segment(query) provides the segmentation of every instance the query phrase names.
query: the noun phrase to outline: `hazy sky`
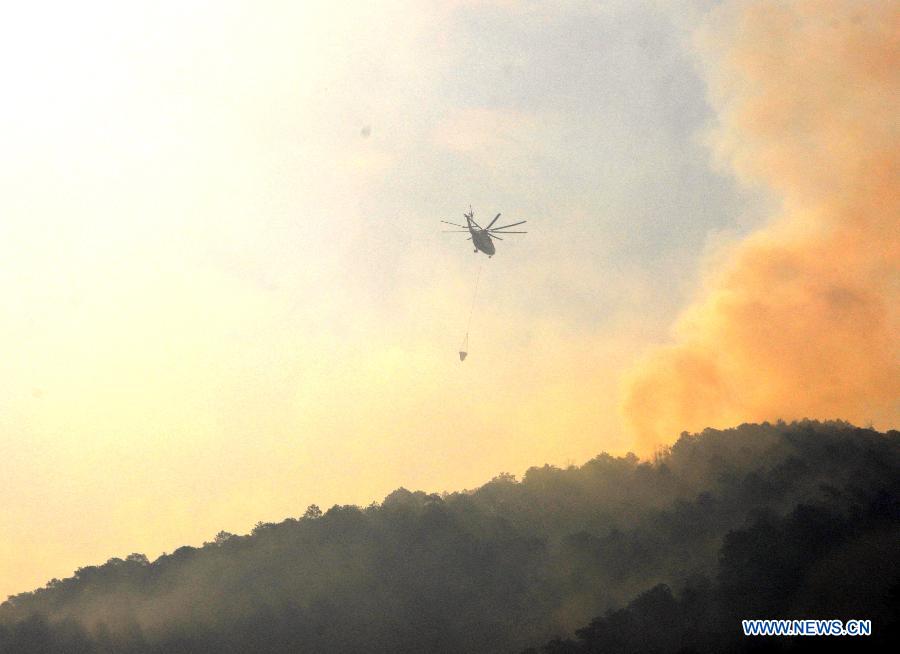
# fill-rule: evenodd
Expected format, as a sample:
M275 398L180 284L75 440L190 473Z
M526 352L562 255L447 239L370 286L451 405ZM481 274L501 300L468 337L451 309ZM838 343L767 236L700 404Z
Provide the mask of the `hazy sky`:
M0 358L0 595L29 589L86 565L139 550L152 557L186 543L198 545L222 529L244 533L257 521L300 515L308 504L369 503L399 486L435 491L474 487L502 470L521 474L529 465L579 463L604 450L621 453L634 446L620 419L621 375L653 343L661 342L698 283L704 253L758 226L772 199L740 187L724 166L714 164L705 138L714 116L690 37L707 3L643 2L179 2L27 3L7 12L0 30L0 70L5 99L0 108ZM458 219L471 202L479 217L528 220L528 234L503 240L494 259L474 255L461 234L442 234L439 219ZM479 264L483 266L466 363L457 360Z

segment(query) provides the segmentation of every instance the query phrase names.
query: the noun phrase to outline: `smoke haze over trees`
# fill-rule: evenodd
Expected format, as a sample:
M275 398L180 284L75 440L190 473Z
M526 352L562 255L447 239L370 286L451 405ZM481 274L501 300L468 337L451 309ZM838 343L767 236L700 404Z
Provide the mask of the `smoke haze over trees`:
M710 140L715 153L743 182L770 190L782 204L762 227L711 257L700 290L675 323L674 340L653 350L631 370L622 406L644 452L679 432L762 420L769 417L838 416L859 423L895 426L900 415L900 286L897 282L900 265L900 195L897 188L900 148L893 98L900 94L900 76L897 72L900 3L887 1L820 0L793 2L760 0L718 3L695 36L717 118Z
M651 462L602 454L580 467L531 467L520 481L504 473L476 490L441 495L397 489L378 506L335 506L323 512L315 505L278 524L259 524L249 536L221 533L201 548L183 547L150 563L141 553L78 569L73 577L10 598L0 609L0 653L42 652L657 652L738 650L762 644L772 647L823 647L821 639L750 642L739 635L741 617L872 619L874 636L854 643L875 647L897 637L900 578L895 546L900 540L900 433L855 428L845 423L758 424L685 436Z

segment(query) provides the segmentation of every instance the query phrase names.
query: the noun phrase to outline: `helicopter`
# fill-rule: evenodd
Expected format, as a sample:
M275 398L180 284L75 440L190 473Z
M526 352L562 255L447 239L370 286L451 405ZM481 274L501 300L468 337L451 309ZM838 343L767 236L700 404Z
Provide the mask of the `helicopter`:
M523 234L528 232L520 231L501 231L516 226L523 224L528 221L522 221L495 228L492 227L500 217L500 212L495 217L486 227L482 228L474 219L474 212L470 206L468 213L463 213L467 223L465 226L447 221L440 222L460 228L459 230L445 230L445 233L470 233L468 241L472 239L476 254L480 251L491 257L495 254L495 246L492 239L503 240L498 234Z

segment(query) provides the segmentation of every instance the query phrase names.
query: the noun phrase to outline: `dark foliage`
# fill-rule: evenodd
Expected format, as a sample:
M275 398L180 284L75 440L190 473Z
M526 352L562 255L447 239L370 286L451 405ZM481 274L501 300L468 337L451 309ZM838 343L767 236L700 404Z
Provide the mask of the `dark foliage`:
M503 474L474 491L439 496L399 489L371 507L335 506L323 514L316 506L279 524L259 524L249 536L221 533L201 548L183 547L151 563L140 554L77 570L73 577L12 598L0 607L0 653L53 652L513 652L546 641L536 652L655 652L760 651L824 647L822 639L744 639L740 634L741 617L872 618L875 637L852 644L878 647L897 635L900 570L895 551L900 538L900 433L881 434L842 423L760 424L684 436L653 464L602 455L577 468L532 467L521 482Z

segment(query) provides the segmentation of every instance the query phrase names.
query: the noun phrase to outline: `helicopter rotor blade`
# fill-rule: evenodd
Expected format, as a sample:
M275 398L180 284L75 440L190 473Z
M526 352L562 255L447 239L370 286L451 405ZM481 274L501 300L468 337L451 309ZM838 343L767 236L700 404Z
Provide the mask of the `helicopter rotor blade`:
M501 215L502 214L498 213L493 220L489 223L485 229L490 230L493 224L498 220Z
M439 222L443 223L466 229L466 227L465 226L454 223L447 221L442 220Z
M499 241L505 240L494 234L490 234L490 236L492 239L501 240Z
M503 231L498 233L503 234L524 234L529 232L523 231ZM492 237L496 235L496 232L492 230L489 233Z
M493 229L497 230L500 230L519 225L523 224L528 221L521 221L516 223L515 223L495 228Z

